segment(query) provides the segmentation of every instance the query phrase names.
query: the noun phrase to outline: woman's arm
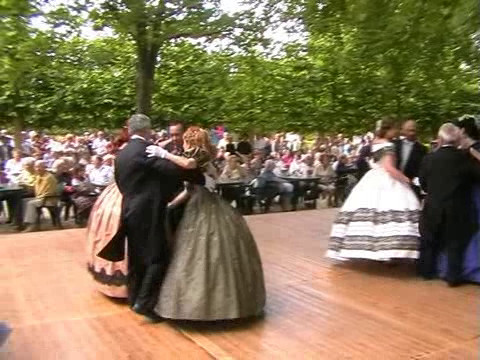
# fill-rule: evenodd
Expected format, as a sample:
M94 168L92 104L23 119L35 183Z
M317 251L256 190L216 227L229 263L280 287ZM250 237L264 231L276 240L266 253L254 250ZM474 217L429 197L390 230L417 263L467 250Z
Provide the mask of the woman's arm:
M161 142L157 142L157 144L156 145L161 147L164 148L173 141L171 140L173 139L169 139Z
M480 161L480 152L472 147L471 146L469 150L471 155L478 161Z
M228 166L228 164L224 169L220 176L220 179L224 179L226 180L230 178L231 174L230 170Z
M218 178L218 172L216 168L215 168L211 162L209 162L207 167L206 174L207 175L211 177L215 180Z
M394 178L402 182L406 183L410 183L410 179L407 177L400 171L395 167L395 156L393 153L389 153L384 156L384 158L382 164L385 170Z
M197 163L195 159L191 158L186 158L182 156L177 156L170 153L166 150L159 146L151 145L146 148L146 152L148 157L158 157L162 159L167 159L172 163L182 168L187 169L194 169L197 167Z
M188 158L171 154L172 153L167 153L165 157L165 159L166 159L183 168L188 169L194 169L197 167L197 163L195 159L191 158Z
M174 208L181 204L185 203L188 199L190 195L188 190L186 187L182 192L175 197L169 204L168 202L168 208Z

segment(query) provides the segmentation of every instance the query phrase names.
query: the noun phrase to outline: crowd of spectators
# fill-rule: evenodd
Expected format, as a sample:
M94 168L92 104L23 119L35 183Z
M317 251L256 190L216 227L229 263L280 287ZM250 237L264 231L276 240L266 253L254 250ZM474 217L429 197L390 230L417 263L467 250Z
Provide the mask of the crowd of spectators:
M269 136L263 134L252 137L245 134L235 135L228 132L222 126L211 130L212 141L218 149L214 164L218 173L218 180L224 182L243 181L251 186L247 189L243 187L225 188L221 195L241 208L246 196L255 193L261 204L269 208L269 200L278 199L283 210L295 209L299 199L308 195L312 198L322 197L328 206L339 206L362 173L362 149L367 148L373 134L349 138L340 134L334 137L317 137L314 142L308 143L297 133L276 133ZM114 180L114 160L120 146L127 139L124 130L110 136L102 131L80 134L68 134L61 136L51 136L33 131L24 133L20 148L15 149L13 137L4 130L0 134L0 183L22 187L21 197L0 195L0 211L9 216L7 220L20 230L35 231L38 227L39 208L57 202L62 206L64 220L69 220L72 210L76 223L84 225L98 194ZM154 142L161 143L171 138L170 151L181 152L183 126L176 124L153 134ZM287 177L318 178L315 182L290 182Z

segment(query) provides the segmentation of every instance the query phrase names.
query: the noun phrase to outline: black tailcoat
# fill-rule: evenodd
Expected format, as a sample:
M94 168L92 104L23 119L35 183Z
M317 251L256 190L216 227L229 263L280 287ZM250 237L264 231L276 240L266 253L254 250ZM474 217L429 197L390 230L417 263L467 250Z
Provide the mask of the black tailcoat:
M427 193L420 221L420 230L422 237L420 265L420 272L425 276L432 276L435 272L436 257L441 249L446 249L449 260L448 278L452 281L457 281L460 275L464 252L470 238L477 229L476 213L472 196L472 189L475 182L480 180L480 165L468 154L453 147L443 147L426 156L420 170L420 182L423 190Z
M112 261L118 261L123 260L125 251L125 240L128 239L129 283L129 296L132 303L141 298L142 306L152 307L168 260L166 225L167 204L183 189L183 181L199 182L197 177L201 176L200 171L184 170L167 160L156 158L147 158L146 153L146 148L150 143L142 139L135 138L131 140L125 148L118 155L115 165L115 180L123 197L121 223L119 231L99 254L102 258Z

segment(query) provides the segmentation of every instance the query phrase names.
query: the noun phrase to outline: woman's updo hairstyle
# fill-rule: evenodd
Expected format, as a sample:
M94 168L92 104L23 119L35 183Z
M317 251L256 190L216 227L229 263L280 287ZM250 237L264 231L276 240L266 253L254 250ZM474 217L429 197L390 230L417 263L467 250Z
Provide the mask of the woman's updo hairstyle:
M391 129L395 128L395 124L391 118L384 118L376 122L376 129L375 133L377 137L381 138L385 138L387 134Z
M480 132L477 126L476 121L474 117L470 115L464 115L454 122L457 127L461 129L463 129L464 133L473 140L479 140L480 138Z
M200 148L207 152L213 157L214 157L216 153L216 149L211 143L209 135L207 131L197 126L190 126L185 132L183 136L184 141L191 147Z

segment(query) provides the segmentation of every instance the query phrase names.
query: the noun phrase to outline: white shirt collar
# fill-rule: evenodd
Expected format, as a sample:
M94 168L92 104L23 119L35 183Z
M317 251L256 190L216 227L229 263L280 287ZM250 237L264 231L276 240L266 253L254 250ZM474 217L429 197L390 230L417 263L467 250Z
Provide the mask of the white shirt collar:
M130 137L131 140L135 139L139 139L145 141L147 140L143 137L135 134Z

